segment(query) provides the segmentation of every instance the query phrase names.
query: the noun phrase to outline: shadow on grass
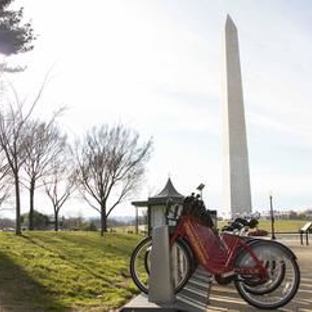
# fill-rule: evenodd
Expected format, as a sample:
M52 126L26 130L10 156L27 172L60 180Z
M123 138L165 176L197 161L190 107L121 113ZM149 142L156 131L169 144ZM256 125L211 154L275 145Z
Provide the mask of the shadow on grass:
M9 311L24 312L29 311L33 312L46 311L71 311L67 308L58 303L43 285L34 280L19 266L13 263L11 259L1 252L0 253L0 295L1 311Z
M21 237L22 237L32 243L39 247L56 255L61 259L71 265L73 265L79 269L85 271L89 274L94 277L102 280L110 284L115 287L119 287L119 285L112 282L111 279L107 278L102 274L100 274L96 273L95 268L91 268L88 266L83 264L79 258L76 260L71 256L65 255L67 254L62 251L58 251L52 248L48 248L46 245L38 243L38 242L31 238L27 236L22 235Z

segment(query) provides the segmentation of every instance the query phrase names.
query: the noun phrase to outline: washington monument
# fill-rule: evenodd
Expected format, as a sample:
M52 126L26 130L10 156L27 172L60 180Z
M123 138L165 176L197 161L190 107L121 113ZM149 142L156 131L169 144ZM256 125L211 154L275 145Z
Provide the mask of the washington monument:
M224 103L224 109L223 113L224 117L224 162L224 208L233 216L245 213L250 213L252 209L251 198L249 168L245 118L243 96L238 39L237 28L228 14L225 27L225 68L226 72L225 87L225 91L226 97Z

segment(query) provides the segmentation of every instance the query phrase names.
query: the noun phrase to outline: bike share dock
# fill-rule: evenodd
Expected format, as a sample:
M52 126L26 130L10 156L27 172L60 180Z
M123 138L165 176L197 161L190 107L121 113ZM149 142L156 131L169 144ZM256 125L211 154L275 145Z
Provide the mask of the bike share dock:
M176 297L175 302L169 306L149 302L146 295L141 294L133 299L120 310L121 312L154 311L176 311L199 312L203 311L220 312L236 312L263 311L250 306L243 301L237 293L233 284L226 286L220 286L214 282L210 293L209 303L206 302L209 278L203 269L199 268L193 275L184 288ZM293 250L297 256L301 272L301 282L299 290L295 298L288 304L284 307L273 311L290 312L312 312L312 272L311 268L312 250L311 245L307 246L301 246L298 236L288 240L288 236L281 237L281 241Z
M135 283L140 290L149 295L139 295L121 310L122 312L151 311L159 309L165 311L262 311L254 307L263 308L278 308L285 305L285 309L279 309L279 311L312 311L311 289L305 289L305 300L303 308L298 310L298 305L302 304L302 296L293 297L299 288L299 273L297 264L293 257L283 258L283 262L288 261L285 266L271 266L275 268L284 267L284 271L279 270L271 285L275 286L277 281L279 291L280 282L284 282L281 289L282 297L273 294L273 304L268 303L267 298L263 297L263 289L255 290L251 287L250 291L240 287L242 281L229 284L230 280L218 280L218 282L225 285L220 285L214 282L211 290L211 277L207 272L215 272L212 274L221 274L217 272L229 272L233 271L232 262L228 259L229 248L225 249L220 245L215 233L211 229L213 222L210 217L206 220L203 216L207 216L207 211L200 197L192 195L184 199L179 224L171 234L174 242L169 251L169 244L168 225L160 225L158 229L154 226L152 238L148 236L138 244L131 255L130 271ZM191 246L197 250L196 255L200 257L203 268L199 267L195 272L191 268L195 268L192 255L186 244L173 239L187 234L187 240ZM263 241L253 245L255 251L258 247L258 253L265 246L272 246L272 250L284 253L287 249L278 244L269 244ZM237 237L226 233L222 236L226 241L227 246L232 246L236 249ZM311 258L309 247L302 248L297 242L295 253L301 258L300 252L309 253L309 257L302 257L306 260ZM170 217L171 205L167 205L164 216L164 221L175 220L176 214L174 209L173 218ZM304 278L311 277L305 285L309 288L312 283L312 274L308 274L310 268L307 260L306 265L308 269L304 273ZM260 296L262 301L252 298L253 295ZM181 291L174 295L173 288ZM285 268L288 269L288 262L290 270L285 273ZM211 257L206 257L205 252L209 253ZM272 288L269 293L278 289ZM272 265L276 262L273 257ZM281 280L276 278L282 276ZM293 306L289 310L288 306Z

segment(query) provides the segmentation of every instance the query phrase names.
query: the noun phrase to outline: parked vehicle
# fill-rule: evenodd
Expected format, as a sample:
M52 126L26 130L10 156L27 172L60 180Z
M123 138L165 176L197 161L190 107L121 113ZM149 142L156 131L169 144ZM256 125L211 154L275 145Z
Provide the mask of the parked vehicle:
M199 263L207 272L214 276L216 281L220 284L234 283L238 292L242 298L252 306L262 309L276 309L285 305L296 295L300 282L300 272L295 255L290 249L278 242L265 239L251 238L245 235L238 235L228 231L224 231L219 234L215 228L207 210L199 196L192 195L185 198L180 216L175 218L169 217L169 209L167 209L166 218L171 220L176 219L177 224L171 233L169 239L169 244L175 259L173 269L174 289L176 293L183 288ZM150 256L152 248L152 237L147 237L135 247L130 260L130 272L135 283L142 292L147 293L149 288Z

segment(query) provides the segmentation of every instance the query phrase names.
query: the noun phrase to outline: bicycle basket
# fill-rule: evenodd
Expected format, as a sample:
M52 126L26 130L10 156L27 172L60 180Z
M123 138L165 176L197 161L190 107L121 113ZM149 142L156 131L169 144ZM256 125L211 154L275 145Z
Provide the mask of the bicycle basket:
M195 195L193 193L192 195L185 198L183 202L182 216L183 215L189 215L193 217L198 223L204 226L211 228L215 225L214 224L210 215L210 211L206 210L204 202L197 196L193 196Z

